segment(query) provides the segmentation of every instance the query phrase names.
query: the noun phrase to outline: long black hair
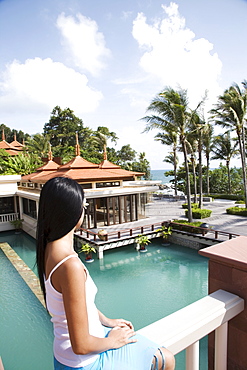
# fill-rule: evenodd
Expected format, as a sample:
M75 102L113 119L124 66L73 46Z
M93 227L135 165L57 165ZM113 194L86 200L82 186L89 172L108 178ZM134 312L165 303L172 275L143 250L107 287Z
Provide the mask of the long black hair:
M38 216L37 229L37 235L36 239L37 243L36 260L40 284L45 298L46 297L44 280L45 268L45 252L47 243L61 238L70 232L77 224L82 214L84 194L83 190L77 182L67 177L56 177L47 181L43 187L40 195Z

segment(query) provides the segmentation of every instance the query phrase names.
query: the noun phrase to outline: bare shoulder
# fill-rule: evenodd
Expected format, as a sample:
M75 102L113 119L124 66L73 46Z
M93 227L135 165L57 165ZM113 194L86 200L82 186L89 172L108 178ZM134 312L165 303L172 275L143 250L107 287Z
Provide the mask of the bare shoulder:
M80 257L76 258L78 256L74 256L76 257L70 258L61 265L61 272L64 274L72 274L70 273L77 274L81 274L85 275L85 267L82 262L79 258Z

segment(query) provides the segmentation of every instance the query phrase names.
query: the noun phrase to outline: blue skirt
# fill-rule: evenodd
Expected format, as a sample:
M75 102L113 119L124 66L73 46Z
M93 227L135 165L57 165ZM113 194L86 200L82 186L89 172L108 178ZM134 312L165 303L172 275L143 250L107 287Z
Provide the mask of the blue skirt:
M152 363L153 357L159 346L155 343L144 337L138 334L133 337L138 340L137 342L128 344L120 348L106 351L100 354L97 360L91 364L83 367L75 368L78 370L132 370L151 370ZM55 358L54 361L54 370L70 370L74 369L74 368L60 364ZM107 333L110 331L107 327Z

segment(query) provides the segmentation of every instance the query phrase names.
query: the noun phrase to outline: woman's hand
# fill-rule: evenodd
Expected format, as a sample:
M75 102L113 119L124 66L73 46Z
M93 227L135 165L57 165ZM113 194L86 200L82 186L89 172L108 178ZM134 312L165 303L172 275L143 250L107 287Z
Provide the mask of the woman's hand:
M109 319L109 327L113 327L112 328L119 326L118 327L124 328L122 327L127 327L133 330L134 330L133 324L131 322L124 319Z
M133 330L134 328L131 322L124 319L110 319L103 314L103 313L98 310L100 322L103 323L101 324L107 327L113 328L117 326L120 327L128 327Z
M133 329L132 329L127 325L121 326L123 327L116 326L109 332L108 337L111 341L112 345L111 348L114 349L119 348L127 344L137 342L137 339L133 339L132 337L136 334Z

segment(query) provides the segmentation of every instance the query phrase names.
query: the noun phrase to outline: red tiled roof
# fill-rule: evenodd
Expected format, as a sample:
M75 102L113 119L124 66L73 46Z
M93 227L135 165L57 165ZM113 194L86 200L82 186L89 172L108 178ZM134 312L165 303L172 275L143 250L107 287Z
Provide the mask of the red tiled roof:
M116 168L121 168L121 167L115 164L114 164L107 160L103 160L99 165L99 168L107 169Z
M44 183L51 178L58 176L64 176L69 177L79 182L83 183L84 182L107 181L114 180L112 181L123 180L132 180L136 176L141 176L145 173L143 173L132 171L128 171L123 169L119 166L112 163L106 160L102 161L100 165L92 163L79 156L77 156L67 163L67 164L60 166L52 160L48 161L48 163L41 167L37 169L35 173L28 175L22 176L22 181L31 181L37 183Z
M72 160L65 164L60 167L62 169L78 168L82 169L91 168L97 168L100 166L97 164L93 164L95 163L90 162L79 156L74 157Z
M20 143L16 140L13 141L9 144L12 145L12 146L22 148L26 146Z

